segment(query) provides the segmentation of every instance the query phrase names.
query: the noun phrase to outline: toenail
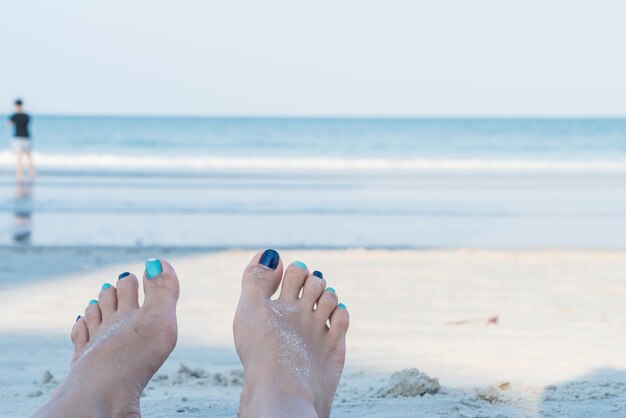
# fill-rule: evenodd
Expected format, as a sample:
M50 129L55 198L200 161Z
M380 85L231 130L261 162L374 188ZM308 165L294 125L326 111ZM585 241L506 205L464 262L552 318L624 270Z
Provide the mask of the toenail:
M101 286L101 290L105 290L111 287L111 284L107 283L105 283Z
M339 303L337 306L342 309L347 310L346 305L342 304L344 303Z
M307 270L307 268L306 264L300 261L297 261L292 264L302 270Z
M93 304L97 304L98 302L99 301L92 299L92 301L91 299L89 303L90 305Z
M158 275L163 272L162 271L162 267L161 263L159 259L148 259L145 264L147 279L151 279Z
M130 275L130 273L128 272L123 272L125 273L121 273L118 277L118 280L120 280Z
M316 271L313 272L312 275L320 279L323 279L323 275L322 272L316 270Z
M333 293L336 293L335 289L331 287L329 287L325 290Z
M76 323L81 317L81 315L78 315L76 319Z
M277 251L270 249L265 250L260 259L259 264L260 264L273 270L275 270L279 263L280 257Z

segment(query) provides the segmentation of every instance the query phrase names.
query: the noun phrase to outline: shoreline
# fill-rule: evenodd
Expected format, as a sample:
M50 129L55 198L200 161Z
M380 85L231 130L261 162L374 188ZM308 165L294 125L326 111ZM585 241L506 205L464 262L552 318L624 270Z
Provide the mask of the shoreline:
M344 175L333 177L324 172L313 171L297 178L281 173L259 177L251 172L228 178L218 176L195 179L173 179L143 177L41 176L32 187L17 187L9 182L0 183L0 244L19 243L39 245L122 246L172 246L226 248L256 248L262 246L285 248L510 248L626 248L626 176L614 175L469 175L451 174L443 175L379 176L372 174L361 176Z

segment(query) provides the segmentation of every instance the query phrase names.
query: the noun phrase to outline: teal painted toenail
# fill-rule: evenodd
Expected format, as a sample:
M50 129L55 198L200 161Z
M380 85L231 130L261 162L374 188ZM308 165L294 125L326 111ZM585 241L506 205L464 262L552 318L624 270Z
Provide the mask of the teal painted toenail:
M108 283L104 283L101 287L101 290L105 290L111 287L112 286Z
M326 290L333 293L336 293L335 289L331 287L328 287Z
M339 303L337 306L342 309L347 310L346 306L342 303Z
M162 267L161 263L159 259L148 259L145 264L147 279L151 279L158 275L163 272L162 271Z
M296 261L292 264L295 266L303 270L307 270L307 268L306 264L300 261Z
M96 300L92 300L94 299L90 300L89 304L91 305L92 304L96 304L99 302Z

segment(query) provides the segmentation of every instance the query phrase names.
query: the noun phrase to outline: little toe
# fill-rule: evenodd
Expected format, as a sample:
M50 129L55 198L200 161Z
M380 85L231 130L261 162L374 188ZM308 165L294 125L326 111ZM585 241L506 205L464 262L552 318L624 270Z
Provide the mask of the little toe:
M102 317L100 308L97 300L91 300L85 310L84 319L88 328L88 331L91 338L95 335L102 321Z
M133 273L124 272L118 276L117 286L118 311L125 311L139 308L138 297L138 279Z
M309 275L307 267L304 263L297 261L288 266L285 272L281 287L279 299L285 301L294 301L298 299L304 283L308 276Z
M338 303L338 298L336 294L334 289L329 287L324 291L320 297L317 302L317 307L315 311L315 315L319 321L325 324L333 310L337 307Z
M247 298L252 298L269 299L277 290L281 280L283 269L283 265L279 254L274 250L268 249L263 252L256 253L246 268L243 275L242 282L242 295Z
M71 332L71 340L74 346L75 350L75 354L83 350L89 339L89 335L87 325L84 317L79 315L75 322Z
M329 334L334 338L340 339L345 337L349 326L350 318L349 312L344 304L339 303L335 309L334 309L329 318L330 326Z
M117 293L115 287L108 283L104 283L101 287L98 299L98 303L102 314L102 318L105 319L113 314L117 308Z
M71 361L71 365L75 365L74 364L83 352L89 340L89 335L87 325L84 317L79 315L72 329L71 334L71 339L74 346L74 352Z
M155 307L159 308L164 307L175 308L179 295L179 280L172 266L166 260L152 259L148 259L145 264L146 268L143 281L145 297L144 307Z
M320 297L326 286L326 281L324 278L322 273L318 271L314 271L306 280L304 284L301 302L306 305L312 310Z

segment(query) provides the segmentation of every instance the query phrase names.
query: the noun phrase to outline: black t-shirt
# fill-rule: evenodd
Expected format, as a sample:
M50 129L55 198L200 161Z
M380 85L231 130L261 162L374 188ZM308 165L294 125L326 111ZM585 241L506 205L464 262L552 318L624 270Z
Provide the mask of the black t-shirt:
M9 117L14 126L14 136L16 137L28 139L29 137L28 124L30 119L27 113L16 113Z

